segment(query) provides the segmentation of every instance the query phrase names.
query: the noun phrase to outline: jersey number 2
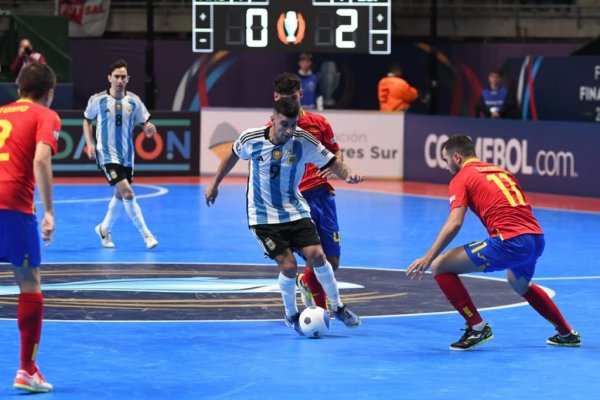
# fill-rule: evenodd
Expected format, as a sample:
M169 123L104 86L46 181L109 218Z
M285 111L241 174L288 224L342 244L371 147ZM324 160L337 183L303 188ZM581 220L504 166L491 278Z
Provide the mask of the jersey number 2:
M0 119L0 162L9 161L11 155L7 152L1 152L2 147L4 146L5 142L10 135L12 130L12 123L7 120Z
M515 182L505 173L499 173L497 174L493 174L487 175L487 180L495 183L502 192L513 208L519 205L525 206L527 205L521 192L517 187Z

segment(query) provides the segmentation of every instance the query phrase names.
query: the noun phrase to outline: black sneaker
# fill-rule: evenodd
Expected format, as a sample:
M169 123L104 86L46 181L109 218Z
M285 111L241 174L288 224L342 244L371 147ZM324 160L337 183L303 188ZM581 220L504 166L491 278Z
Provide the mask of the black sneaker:
M336 309L337 310L330 309L330 311L336 319L344 323L347 328L355 328L359 326L361 322L359 316L350 311L345 305Z
M289 317L285 314L284 320L285 324L289 327L295 330L299 335L304 336L304 334L301 329L299 320L300 314L299 312L293 315L294 316Z
M460 351L464 351L469 350L479 345L489 341L493 338L493 334L490 326L486 323L482 331L477 331L468 326L466 327L464 335L456 342L450 345L450 350Z
M579 333L573 330L570 334L565 337L558 334L554 335L554 336L547 339L547 344L556 346L571 347L581 347L581 341Z

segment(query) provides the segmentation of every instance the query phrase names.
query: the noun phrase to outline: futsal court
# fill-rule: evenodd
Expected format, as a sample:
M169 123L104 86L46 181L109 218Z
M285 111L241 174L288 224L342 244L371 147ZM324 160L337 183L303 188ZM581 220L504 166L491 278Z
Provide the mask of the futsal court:
M452 352L448 346L462 335L463 320L449 305L429 274L423 281L406 279L403 270L429 248L449 212L445 186L394 182L367 182L354 186L335 181L342 242L342 267L337 274L343 301L362 317L362 326L351 331L335 320L324 339L306 339L283 324L283 307L277 287L275 263L265 257L246 225L244 179L229 179L222 184L216 204L209 208L203 200L206 181L136 180L134 187L149 227L161 244L149 252L124 212L112 231L116 249L103 249L93 229L104 216L112 191L103 181L94 179L55 184L56 233L54 243L43 251L43 287L45 299L45 321L37 363L56 391L38 396L49 399L425 399L599 399L600 387L599 265L600 200L529 194L546 236L546 249L537 266L534 282L546 288L582 338L582 348L556 348L546 344L554 329L507 287L502 272L463 278L484 318L492 327L495 339L469 352ZM19 345L15 314L17 293L10 268L0 270L0 337L3 343L0 355L0 398L23 398L11 385L18 366ZM486 232L471 212L453 246L485 238Z

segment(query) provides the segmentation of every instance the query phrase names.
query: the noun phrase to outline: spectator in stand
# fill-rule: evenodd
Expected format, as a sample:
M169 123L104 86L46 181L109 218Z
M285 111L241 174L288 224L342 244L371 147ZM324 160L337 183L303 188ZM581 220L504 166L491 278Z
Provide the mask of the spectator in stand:
M312 71L313 62L312 59L312 54L308 53L300 53L298 60L298 64L299 68L297 76L300 78L303 95L300 100L302 108L312 110L317 109L322 110L322 99L318 93L319 75Z
M489 86L482 90L480 97L476 105L476 116L495 119L504 118L513 118L513 105L509 95L508 90L503 83L501 74L499 70L493 70L489 73L488 78Z
M46 60L42 54L34 51L33 47L29 39L24 38L19 41L19 47L17 55L13 61L10 66L10 70L14 77L16 78L24 67L31 64L35 62L39 62L46 65Z
M402 67L398 64L394 64L390 66L389 73L378 82L378 98L381 111L406 111L410 106L418 97L418 90L410 85L406 80L402 79Z

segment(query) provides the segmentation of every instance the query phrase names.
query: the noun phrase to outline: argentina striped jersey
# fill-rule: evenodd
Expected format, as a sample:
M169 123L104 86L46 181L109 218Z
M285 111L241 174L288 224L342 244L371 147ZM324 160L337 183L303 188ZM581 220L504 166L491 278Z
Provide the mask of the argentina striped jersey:
M131 92L125 92L124 98L114 98L108 90L91 96L84 112L84 117L88 120L96 120L96 157L99 165L113 163L122 165L126 167L133 167L134 161L134 154L133 131L136 124L147 122L151 116L139 97Z
M312 163L321 168L332 162L336 157L305 130L297 128L294 132L293 137L284 144L275 145L268 138L269 127L262 127L249 129L243 132L233 145L233 151L240 159L249 160L249 172L247 192L247 206L248 222L250 226L261 224L275 224L289 222L305 218L310 218L310 208L298 188L305 170L305 164Z

